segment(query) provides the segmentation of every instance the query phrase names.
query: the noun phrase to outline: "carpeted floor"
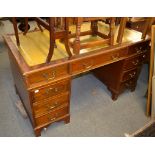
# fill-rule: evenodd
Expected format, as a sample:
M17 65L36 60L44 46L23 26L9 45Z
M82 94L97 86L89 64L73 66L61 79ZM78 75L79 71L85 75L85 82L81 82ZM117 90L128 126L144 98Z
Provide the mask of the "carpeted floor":
M146 124L150 119L145 116L146 99L144 96L147 89L147 76L148 74L147 65L144 65L136 88L135 92L125 91L122 95L121 94L116 102L112 101L110 92L106 88L105 86L90 73L81 76L77 78L73 79L72 83L71 106L71 122L65 125L63 122L55 123L48 127L47 131L42 131L42 136L107 136L124 136L124 133L132 133L134 132ZM30 123L28 119L24 119L18 111L15 104L18 99L15 93L13 85L13 81L12 77L7 53L7 49L2 38L0 38L0 136L17 136L15 137L24 136L34 136L32 128ZM11 24L7 21L4 22L5 28L0 29L0 35L4 35L7 31L9 34L12 30Z

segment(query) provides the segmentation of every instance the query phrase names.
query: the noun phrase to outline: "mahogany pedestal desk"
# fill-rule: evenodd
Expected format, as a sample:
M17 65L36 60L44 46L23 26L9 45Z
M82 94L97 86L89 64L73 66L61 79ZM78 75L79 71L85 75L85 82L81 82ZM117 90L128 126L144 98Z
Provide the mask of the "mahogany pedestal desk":
M88 52L84 52L78 55L74 55L70 58L62 52L61 48L59 52L53 52L58 54L59 59L54 56L49 64L44 63L47 53L43 54L44 50L48 52L48 46L43 45L38 43L42 39L45 39L43 43L48 43L47 35L44 36L44 34L49 32L43 31L45 32L31 32L24 36L23 35L19 36L21 41L21 47L16 46L15 36L10 35L4 37L7 45L10 49L8 53L13 74L16 91L20 97L31 121L36 136L41 136L41 130L51 124L57 121L63 121L66 123L70 123L70 105L71 83L72 77L81 73L92 70L96 77L106 84L109 90L111 91L113 100L116 100L118 96L124 89L129 88L133 91L135 89L137 80L143 63L147 58L150 39L149 37L142 41L140 32L133 31L139 35L139 39L135 39L135 33L131 38L132 35L130 33L130 39L121 44L116 44L112 46L108 46L101 48ZM33 43L32 34L35 38ZM38 42L37 46L36 45L37 41ZM40 35L39 37L36 35ZM37 50L37 54L35 53ZM45 55L44 57L41 55Z

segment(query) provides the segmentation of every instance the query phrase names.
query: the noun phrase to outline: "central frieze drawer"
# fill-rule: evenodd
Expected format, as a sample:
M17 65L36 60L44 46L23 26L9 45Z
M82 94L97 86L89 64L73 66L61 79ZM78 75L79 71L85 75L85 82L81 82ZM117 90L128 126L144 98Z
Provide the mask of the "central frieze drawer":
M115 62L121 59L122 59L127 56L127 48L123 48L121 49L109 51L106 51L101 54L97 55L87 58L82 58L79 60L75 61L71 63L70 70L71 74L78 74L78 73L87 71L97 67L102 66L105 64L112 63L110 62Z
M55 82L54 84L46 85L47 86L37 88L33 90L31 90L32 96L31 94L32 98L32 102L38 102L44 99L46 99L50 97L55 96L68 91L70 90L70 81L69 79L67 80L63 80L62 82L62 80L59 82Z
M58 79L68 75L68 64L62 64L64 65L60 65L58 66L52 67L45 69L32 73L28 75L27 76L28 81L29 85L34 84L41 82L50 82L50 81Z

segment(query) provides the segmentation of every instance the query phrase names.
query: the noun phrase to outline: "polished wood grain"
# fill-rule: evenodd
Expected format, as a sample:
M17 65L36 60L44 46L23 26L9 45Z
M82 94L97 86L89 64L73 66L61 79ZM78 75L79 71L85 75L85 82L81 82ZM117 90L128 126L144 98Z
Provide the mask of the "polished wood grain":
M150 42L150 40L143 42L136 43L138 44L134 44L131 46L129 46L129 54L133 54L137 53L138 54L145 52L149 50L149 46L148 46Z
M138 68L134 69L133 69L126 71L124 71L121 78L121 82L124 82L136 77L138 73Z
M81 59L77 61L72 62L70 68L71 75L72 74L77 74L81 72L83 72L96 68L100 66L104 66L102 65L110 63L117 61L118 61L126 57L127 55L127 48L121 48L123 49L119 49L114 51L108 51L110 52L103 53L100 55L99 55L92 57L84 59Z
M40 87L30 90L31 91L32 101L33 102L37 102L50 97L58 95L61 93L63 93L69 91L70 87L70 79L64 80L65 79L58 81L48 85L44 85Z
M61 79L63 77L68 76L69 72L69 68L68 64L63 64L65 65L60 65L55 67L51 67L37 72L35 72L31 74L27 75L27 78L28 82L30 85L42 82L50 82L52 81Z
M35 116L36 117L40 116L44 114L49 113L49 112L61 107L62 106L67 105L68 107L69 103L69 92L65 93L64 93L55 97L51 97L45 100L33 103L33 107Z
M68 114L69 114L69 109L66 105L65 107L63 107L54 111L50 112L47 114L36 118L36 122L37 126L44 125L45 123L45 125L50 122L50 123L60 119L62 119L60 118Z
M136 67L140 65L145 62L148 58L148 52L144 52L144 53L136 55L136 56L129 58L125 61L124 68L122 69L127 70L128 70Z

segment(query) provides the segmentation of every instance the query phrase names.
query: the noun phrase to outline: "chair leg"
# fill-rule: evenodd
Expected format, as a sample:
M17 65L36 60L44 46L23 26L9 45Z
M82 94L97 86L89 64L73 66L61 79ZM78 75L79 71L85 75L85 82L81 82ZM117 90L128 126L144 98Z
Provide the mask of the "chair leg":
M41 32L43 32L43 30L40 24L36 21L37 25Z
M110 35L109 33L110 41L110 45L113 45L114 43L114 34L115 22L115 18L113 16L110 20Z
M28 31L28 17L26 17L24 18L25 22L25 30L23 34L24 35L26 35Z
M72 55L72 54L70 50L69 43L69 35L68 37L69 33L69 22L67 17L65 17L65 31L64 42L66 50L70 58Z
M118 44L122 43L123 36L126 25L127 19L127 17L122 17L120 23L120 25L117 39L117 43L120 43Z
M50 41L50 46L48 55L46 59L46 63L49 63L50 62L53 55L54 49L54 45L55 47L54 43Z
M19 36L18 33L18 29L17 24L16 17L12 17L12 20L15 33L16 41L17 45L20 46Z
M54 27L54 19L55 18L51 17L49 19L49 26L50 40L50 46L48 55L46 61L46 63L49 63L53 55L55 44L55 39L54 32L55 34Z
M75 54L79 54L80 50L80 34L81 30L82 18L78 17L80 18L77 18L76 27L76 36L73 46L73 51Z
M142 36L141 39L145 39L148 31L150 29L148 28L152 29L149 27L151 27L153 20L152 16L151 18L147 18L145 23L144 28L142 32Z

